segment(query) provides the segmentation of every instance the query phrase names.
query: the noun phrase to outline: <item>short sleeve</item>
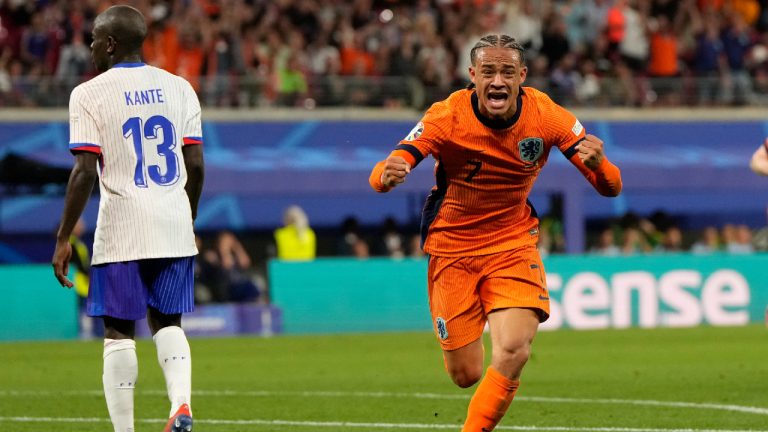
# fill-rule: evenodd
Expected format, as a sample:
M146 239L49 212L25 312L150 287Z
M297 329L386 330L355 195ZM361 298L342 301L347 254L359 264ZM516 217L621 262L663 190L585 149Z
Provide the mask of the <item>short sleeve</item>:
M183 145L198 145L203 143L202 136L201 113L201 107L197 96L190 84L186 83L186 89L185 93L187 101L187 111L183 134Z
M69 107L69 124L70 128L69 149L72 153L84 151L101 154L101 146L100 131L98 126L98 122L94 115L96 111L91 107L86 93L82 87L76 87L72 92L70 96Z
M446 102L439 102L432 105L422 118L399 144L395 150L404 150L411 154L415 159L417 164L424 158L431 154L437 156L439 153L441 144L450 136L450 131L452 127L452 114Z
M571 112L557 104L546 96L546 101L544 104L542 124L546 126L544 129L546 134L545 141L559 148L562 153L569 159L576 153L577 144L583 140L586 134L585 129L578 119Z

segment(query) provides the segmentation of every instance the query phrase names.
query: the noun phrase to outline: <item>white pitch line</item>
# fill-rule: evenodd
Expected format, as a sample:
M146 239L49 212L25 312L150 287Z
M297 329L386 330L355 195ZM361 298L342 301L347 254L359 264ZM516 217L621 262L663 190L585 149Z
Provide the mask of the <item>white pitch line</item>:
M651 400L601 399L562 398L554 397L530 397L522 396L514 400L524 400L534 402L545 402L550 403L554 402L569 403L586 403L609 404L623 404L687 408L721 410L768 415L768 408L734 405L730 404L728 405L709 403L701 403Z
M420 393L392 392L353 392L331 391L262 391L258 390L250 391L228 390L194 390L192 395L204 397L277 397L283 396L292 397L357 397L380 398L406 398L452 400L468 400L471 395L465 394ZM728 404L700 403L676 401L642 400L627 399L575 398L524 396L517 396L516 401L551 403L611 404L615 404L713 410L745 413L763 415L768 415L768 408ZM83 391L48 391L0 390L0 397L19 396L81 395L94 396L103 396L102 390ZM166 395L165 391L155 390L143 390L136 393L152 395Z
M394 423L375 423L332 421L323 422L319 421L267 420L256 419L248 420L203 419L194 421L196 424L258 426L283 426L314 427L366 429L449 429L456 430L462 425L454 424ZM579 432L768 432L767 430L723 429L692 429L638 428L616 427L582 427L527 425L506 426L502 425L495 428L499 430L526 431ZM67 418L45 417L30 417L0 417L0 422L33 423L109 423L109 418ZM137 423L165 423L166 419L137 419Z

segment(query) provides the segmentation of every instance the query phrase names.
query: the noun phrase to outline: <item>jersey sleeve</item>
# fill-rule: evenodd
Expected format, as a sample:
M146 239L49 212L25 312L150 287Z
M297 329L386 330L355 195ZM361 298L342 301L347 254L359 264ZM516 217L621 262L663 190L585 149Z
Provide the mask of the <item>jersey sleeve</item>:
M201 107L197 96L190 84L186 83L187 115L185 122L183 134L183 145L199 145L203 143L202 136L201 113Z
M570 112L557 104L547 97L547 101L543 124L547 125L548 139L561 150L564 155L582 174L589 183L603 196L617 196L622 188L621 171L604 156L599 166L593 170L587 167L581 160L577 154L579 144L585 139L586 133L584 128L577 118Z
M74 154L81 152L89 152L101 154L101 145L100 132L97 119L95 117L97 111L91 105L85 91L80 87L76 87L72 92L70 96L69 107L69 123L70 129L69 150Z
M395 150L403 150L412 156L412 160L406 156L406 160L414 167L426 157L431 154L435 156L439 155L441 144L449 137L452 126L451 111L448 107L447 102L444 101L433 104L418 123L410 132L395 148Z
M395 148L389 155L403 157L413 169L427 156L432 155L438 157L441 144L449 137L453 122L451 112L445 100L434 104L408 134ZM385 161L380 161L374 167L369 177L369 185L378 192L386 192L391 189L381 183L381 176L384 170Z
M547 96L543 95L544 100L542 114L542 121L547 136L545 141L556 147L569 159L576 153L578 143L583 140L586 134L583 126L577 118L571 112L557 104Z

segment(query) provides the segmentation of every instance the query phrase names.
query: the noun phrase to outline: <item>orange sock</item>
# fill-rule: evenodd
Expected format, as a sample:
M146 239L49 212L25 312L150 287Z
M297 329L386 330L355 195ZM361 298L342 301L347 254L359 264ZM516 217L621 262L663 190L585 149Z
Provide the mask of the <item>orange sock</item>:
M491 366L487 370L485 376L479 385L469 404L467 419L461 432L491 432L505 414L519 386L519 380L513 381L504 376Z

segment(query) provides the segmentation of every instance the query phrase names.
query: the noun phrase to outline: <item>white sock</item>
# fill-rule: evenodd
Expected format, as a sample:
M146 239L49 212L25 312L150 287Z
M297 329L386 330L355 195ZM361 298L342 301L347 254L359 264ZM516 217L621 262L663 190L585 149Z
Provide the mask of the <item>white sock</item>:
M182 328L175 326L161 328L153 337L156 346L159 364L163 371L167 386L168 397L171 403L171 409L169 417L173 415L183 403L190 404L191 398L191 356L189 344Z
M138 375L138 368L135 341L131 339L104 339L104 345L103 386L108 409L115 432L134 432L134 403L133 399L136 382Z

